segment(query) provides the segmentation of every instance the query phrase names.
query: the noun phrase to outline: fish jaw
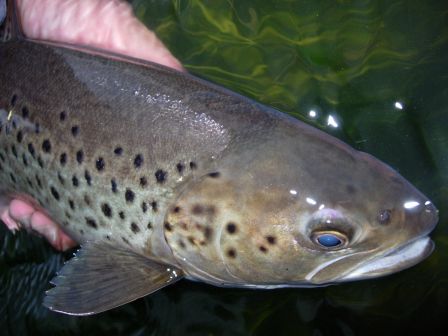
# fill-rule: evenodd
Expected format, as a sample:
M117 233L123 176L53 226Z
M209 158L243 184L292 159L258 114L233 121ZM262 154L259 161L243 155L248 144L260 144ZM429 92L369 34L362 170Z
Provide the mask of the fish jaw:
M385 255L381 255L362 264L345 275L339 280L340 282L361 280L380 277L409 268L417 264L429 256L434 249L434 242L429 237L425 236L397 248L388 251Z

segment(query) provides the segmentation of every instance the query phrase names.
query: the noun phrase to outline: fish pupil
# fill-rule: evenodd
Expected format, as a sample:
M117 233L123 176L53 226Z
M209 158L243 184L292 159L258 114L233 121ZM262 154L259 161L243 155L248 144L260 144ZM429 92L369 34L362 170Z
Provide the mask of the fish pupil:
M334 247L338 246L342 244L342 240L335 235L333 234L321 234L317 239L318 243L323 246L326 247Z

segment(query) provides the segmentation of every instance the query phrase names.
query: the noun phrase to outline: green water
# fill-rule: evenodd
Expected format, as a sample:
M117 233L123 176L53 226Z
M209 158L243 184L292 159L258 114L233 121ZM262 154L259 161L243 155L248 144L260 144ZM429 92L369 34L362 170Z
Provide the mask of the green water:
M140 18L157 33L189 71L293 115L342 139L357 148L372 154L391 165L433 200L440 210L440 222L432 236L436 244L435 252L424 262L413 268L385 278L317 289L288 289L265 291L217 288L198 283L183 281L146 298L107 313L85 318L74 318L51 313L41 307L43 294L53 273L60 268L64 256L55 253L40 239L23 233L13 236L0 226L0 334L5 335L78 335L361 335L430 334L446 324L448 316L448 138L448 7L447 1L392 1L240 0L186 1L137 0L132 1Z

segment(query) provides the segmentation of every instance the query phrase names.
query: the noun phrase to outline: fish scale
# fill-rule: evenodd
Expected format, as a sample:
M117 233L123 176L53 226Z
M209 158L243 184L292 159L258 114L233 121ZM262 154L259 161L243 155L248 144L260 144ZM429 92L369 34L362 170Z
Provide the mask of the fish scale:
M154 230L160 226L167 201L171 198L174 189L184 184L195 175L195 171L207 169L212 161L226 145L229 135L219 124L199 113L190 111L177 112L181 107L179 92L177 99L167 94L150 95L147 88L152 86L163 87L163 82L157 84L155 80L143 87L139 73L131 74L111 88L105 85L116 80L110 74L120 64L112 60L101 59L95 72L87 71L95 60L75 50L62 49L22 41L1 50L3 65L14 68L14 74L0 73L0 83L2 112L0 118L2 125L2 155L10 163L0 174L3 190L18 190L33 197L72 237L81 242L87 239L104 238L124 241L140 252L146 251ZM171 138L181 133L183 125L168 126L186 116L196 132L194 139L186 134L175 144ZM124 97L110 98L118 86ZM175 114L172 121L160 120L167 113ZM159 105L163 104L159 111L150 110L153 104ZM158 69L162 73L171 74L168 69ZM142 141L138 134L144 133L146 141ZM81 74L87 76L81 80L75 79ZM210 139L212 143L200 143L205 139ZM11 180L10 174L14 175L15 182ZM102 208L109 208L107 215ZM38 80L33 80L33 73L37 76ZM162 133L157 129L169 129ZM29 163L23 166L23 158ZM108 79L101 79L107 73ZM202 130L205 121L207 128ZM74 75L73 68L79 72ZM160 237L155 240L157 246ZM79 85L72 86L77 81Z
M374 278L411 267L428 256L435 246L428 235L438 222L438 211L431 201L389 166L325 133L275 110L190 75L158 65L87 48L28 40L22 37L15 18L13 1L8 1L8 15L0 33L0 109L0 208L4 211L12 200L19 199L46 213L71 237L81 243L81 249L51 282L56 286L47 292L43 305L55 311L76 315L89 315L113 308L153 292L184 277L220 286L263 288L322 286L341 282Z

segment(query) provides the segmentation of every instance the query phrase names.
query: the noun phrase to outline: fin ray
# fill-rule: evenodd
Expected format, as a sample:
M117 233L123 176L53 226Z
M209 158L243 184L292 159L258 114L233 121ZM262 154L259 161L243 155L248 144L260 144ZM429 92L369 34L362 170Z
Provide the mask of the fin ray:
M178 268L157 263L131 251L105 242L87 242L76 255L66 263L59 273L51 282L55 287L47 291L43 305L52 310L72 315L90 315L114 308L149 294L182 278L182 273Z

